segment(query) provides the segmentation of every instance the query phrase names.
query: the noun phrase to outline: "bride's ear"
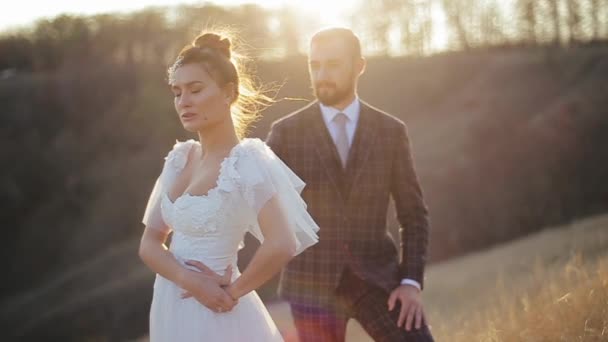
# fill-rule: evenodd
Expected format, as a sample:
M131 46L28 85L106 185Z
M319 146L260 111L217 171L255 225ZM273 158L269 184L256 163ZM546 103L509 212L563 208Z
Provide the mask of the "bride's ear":
M238 96L238 92L236 88L236 84L232 82L228 82L222 89L224 98L227 105L228 104L229 105L235 102Z

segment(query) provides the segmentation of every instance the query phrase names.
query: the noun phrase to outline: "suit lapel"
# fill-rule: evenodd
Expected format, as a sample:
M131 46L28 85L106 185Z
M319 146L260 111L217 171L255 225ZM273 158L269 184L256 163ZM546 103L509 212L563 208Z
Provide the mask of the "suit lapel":
M310 136L314 139L313 145L314 145L322 165L335 189L339 193L343 203L345 198L343 191L344 189L342 180L344 172L342 168L338 153L332 138L325 124L318 102L315 101L311 107L311 124L312 132Z
M356 182L359 175L364 167L372 146L378 133L376 132L378 124L377 120L373 120L372 109L362 101L361 102L359 119L358 121L353 142L349 152L349 156L345 172L344 183L345 194L344 199L348 200L350 196L352 187Z

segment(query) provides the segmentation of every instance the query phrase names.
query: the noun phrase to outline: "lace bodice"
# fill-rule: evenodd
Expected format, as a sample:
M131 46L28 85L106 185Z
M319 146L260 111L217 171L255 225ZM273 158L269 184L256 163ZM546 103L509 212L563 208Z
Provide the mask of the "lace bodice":
M147 227L168 232L173 231L171 250L176 257L202 259L211 263L210 268L224 268L227 263L235 261L237 252L242 243L245 233L249 232L262 242L263 235L257 221L258 213L267 201L274 197L278 199L290 222L289 227L295 235L298 246L298 253L305 248L317 242L318 227L306 211L306 205L299 195L305 185L270 149L265 143L258 139L244 139L232 149L221 165L216 185L205 195L182 194L173 201L169 198L169 189L186 165L191 148L200 143L193 140L177 142L165 159L163 170L157 181L147 206L143 221Z
M173 203L168 195L169 191L165 191L161 203L161 211L163 219L172 229L187 235L202 236L217 232L220 221L226 226L241 226L251 218L246 215L227 215L230 209L242 208L248 209L237 191L239 178L235 168L235 164L238 157L239 146L236 146L222 162L216 185L205 195L191 195L187 192L176 198ZM190 140L183 143L178 143L166 159L178 174L185 165L189 151L196 142Z

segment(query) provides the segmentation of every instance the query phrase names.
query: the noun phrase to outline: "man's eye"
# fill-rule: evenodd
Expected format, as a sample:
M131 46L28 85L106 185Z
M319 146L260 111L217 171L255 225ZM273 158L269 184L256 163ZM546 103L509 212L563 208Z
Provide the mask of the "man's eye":
M196 90L192 90L192 93L198 93L202 90L198 89L194 89Z
M181 93L177 94L178 93L174 94L174 97L177 98L181 96Z

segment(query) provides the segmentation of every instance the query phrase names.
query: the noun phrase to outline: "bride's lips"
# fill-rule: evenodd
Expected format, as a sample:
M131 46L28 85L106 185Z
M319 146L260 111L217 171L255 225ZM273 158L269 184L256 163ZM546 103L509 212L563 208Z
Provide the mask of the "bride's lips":
M182 114L179 116L183 119L181 120L189 120L194 118L198 114L191 112L187 112Z

